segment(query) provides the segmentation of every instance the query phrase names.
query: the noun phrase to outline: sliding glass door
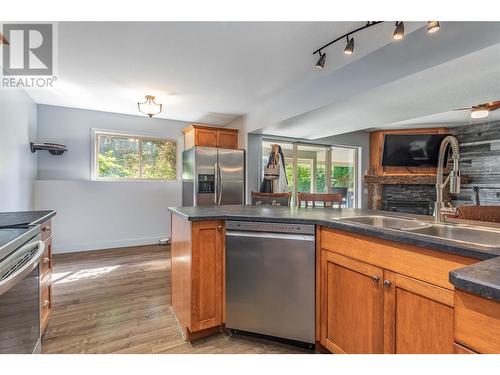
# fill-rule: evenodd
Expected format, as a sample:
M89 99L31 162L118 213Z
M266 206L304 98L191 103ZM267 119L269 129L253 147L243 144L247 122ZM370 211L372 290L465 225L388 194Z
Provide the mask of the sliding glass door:
M327 163L329 156L330 148L326 146L322 146L298 144L296 146L297 180L298 192L326 193L328 192L327 175Z
M338 193L342 194L343 200L343 207L358 207L358 199L359 195L358 188L358 156L359 152L357 148L340 147L334 146L331 151L331 176L330 191L334 193Z
M343 198L342 207L358 207L358 165L359 149L355 147L320 145L316 144L287 142L268 140L262 140L262 172L267 162L272 144L276 143L280 145L285 156L286 172L289 190L292 194L292 203L295 204L298 192L325 193L341 193Z

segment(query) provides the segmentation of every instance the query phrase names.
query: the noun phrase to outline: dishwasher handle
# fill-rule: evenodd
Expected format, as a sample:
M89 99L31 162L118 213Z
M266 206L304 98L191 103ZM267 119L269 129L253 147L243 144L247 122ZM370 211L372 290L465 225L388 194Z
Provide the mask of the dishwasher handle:
M228 237L236 237L257 238L261 238L278 239L289 240L310 241L315 242L315 235L292 234L284 233L262 232L238 231L230 230L226 230L225 234L227 238Z

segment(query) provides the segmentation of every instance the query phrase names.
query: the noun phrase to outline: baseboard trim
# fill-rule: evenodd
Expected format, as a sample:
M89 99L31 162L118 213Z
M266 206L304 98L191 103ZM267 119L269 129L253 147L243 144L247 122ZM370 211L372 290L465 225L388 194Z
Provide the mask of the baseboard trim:
M161 239L169 238L171 235L164 235L160 236L141 238L127 239L116 241L96 242L92 243L72 244L68 245L64 244L58 244L55 240L53 254L60 254L76 252L89 251L96 251L100 250L127 247L149 245L153 245L158 244Z

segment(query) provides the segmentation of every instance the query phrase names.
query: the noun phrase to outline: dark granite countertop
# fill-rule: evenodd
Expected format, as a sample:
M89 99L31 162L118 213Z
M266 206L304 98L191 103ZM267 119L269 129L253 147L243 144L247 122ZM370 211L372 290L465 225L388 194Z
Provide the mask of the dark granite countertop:
M7 212L0 212L0 227L7 226L11 226L24 224L28 225L35 225L40 224L54 216L55 216L56 212L55 210L46 210L44 211L29 211Z
M356 216L371 215L394 216L412 218L424 221L432 221L432 217L427 216L360 209L337 208L327 209L250 206L239 205L236 206L174 207L168 208L172 212L182 216L191 221L214 220L230 220L267 221L289 223L315 224L346 231L413 245L444 252L482 260L486 260L450 273L450 282L456 287L484 297L500 301L500 249L489 249L477 246L436 237L425 236L406 231L386 228L379 228L338 220L339 218Z
M486 261L485 261L450 272L449 280L456 288L493 300L500 301L500 256Z

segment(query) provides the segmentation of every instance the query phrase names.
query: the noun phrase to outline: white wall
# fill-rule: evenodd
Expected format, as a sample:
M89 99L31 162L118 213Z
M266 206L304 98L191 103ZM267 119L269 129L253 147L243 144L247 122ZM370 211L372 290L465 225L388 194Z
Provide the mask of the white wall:
M0 90L0 136L1 140L0 147L0 211L15 211L32 209L34 204L34 184L37 172L37 154L31 153L29 145L30 141L35 141L36 133L36 105L23 90Z
M342 146L352 146L360 148L361 158L361 168L358 172L358 179L361 186L361 208L368 208L368 190L366 185L364 182L364 176L368 170L369 160L369 132L365 131L356 131L354 132L347 133L319 139L315 140L320 143Z
M189 124L184 122L67 108L42 105L37 105L39 141L63 143L68 146L69 151L60 156L53 156L47 153L40 153L38 163L38 180L36 184L35 204L37 209L57 209L57 214L53 221L54 231L54 253L139 245L156 243L159 239L170 235L170 216L167 207L181 205L181 181L91 181L92 128L104 129L177 139L178 157L178 173L180 177L180 153L183 148L182 134L181 130Z

